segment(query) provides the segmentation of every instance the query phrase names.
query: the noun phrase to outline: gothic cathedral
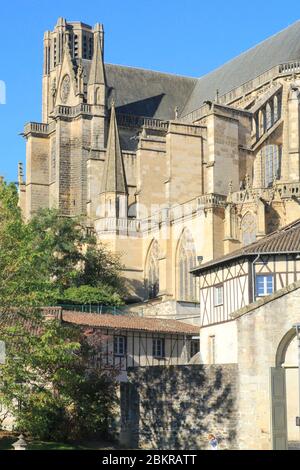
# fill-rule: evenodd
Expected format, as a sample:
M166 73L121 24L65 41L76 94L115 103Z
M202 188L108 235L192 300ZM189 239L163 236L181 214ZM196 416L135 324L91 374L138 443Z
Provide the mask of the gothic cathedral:
M81 218L110 249L121 254L129 292L128 299L134 306L142 301L149 314L198 320L198 291L190 271L196 265L235 250L287 224L300 216L300 21L203 77L193 78L104 63L104 30L100 23L93 28L80 22L68 22L60 17L54 30L45 32L43 78L42 123L30 122L25 125L23 134L26 140L26 179L19 165L20 206L27 220L40 208L57 208L64 216Z

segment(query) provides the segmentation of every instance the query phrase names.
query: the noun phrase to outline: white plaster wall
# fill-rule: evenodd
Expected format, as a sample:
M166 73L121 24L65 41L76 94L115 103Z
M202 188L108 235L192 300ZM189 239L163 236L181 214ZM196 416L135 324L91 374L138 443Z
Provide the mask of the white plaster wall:
M236 321L230 321L228 322L200 328L200 352L201 362L204 364L209 364L209 360L210 336L215 336L215 363L220 364L237 363L237 328Z

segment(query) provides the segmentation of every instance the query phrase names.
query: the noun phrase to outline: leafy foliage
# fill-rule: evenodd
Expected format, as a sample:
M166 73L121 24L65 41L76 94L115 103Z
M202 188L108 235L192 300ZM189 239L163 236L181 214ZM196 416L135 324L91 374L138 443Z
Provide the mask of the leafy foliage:
M125 292L120 272L122 268L119 258L108 251L105 246L98 244L94 236L88 233L77 219L62 217L54 210L43 210L36 214L28 223L24 223L17 204L18 198L16 186L3 183L0 186L0 296L2 305L13 306L54 305L60 301L75 299L90 303L95 301L87 298L89 292L97 302L108 304L119 303Z
M2 337L8 345L7 358L6 363L1 369L0 403L14 415L16 421L15 426L19 431L28 433L32 437L42 439L57 439L68 440L92 437L101 437L107 435L114 415L114 406L116 399L116 384L114 377L117 371L98 368L87 368L90 358L98 352L99 342L92 346L76 326L63 326L57 321L40 322L37 314L28 321L15 316L11 325L2 330Z
M115 292L115 290L112 286L106 285L99 286L95 287L87 285L83 285L79 287L71 287L65 290L64 295L64 300L66 303L83 304L101 304L108 305L112 304L116 306L119 306L123 304L123 302L119 294Z
M41 306L55 304L60 300L91 301L110 303L121 302L121 296L124 291L120 273L121 266L118 258L113 256L88 233L78 220L60 217L56 211L42 211L25 224L18 205L18 195L15 185L0 184L0 338L6 342L6 364L0 367L0 403L15 416L17 429L41 439L71 439L98 435L106 432L113 415L115 391L114 371L89 367L89 358L98 352L99 342L91 346L79 328L62 324L56 321L45 321L39 311Z
M44 258L38 249L34 249L30 232L27 226L23 222L20 210L17 205L18 197L16 188L14 184L7 185L3 183L0 186L0 291L1 307L36 305L42 301L47 303L53 301L53 293L50 279L47 270L43 261Z

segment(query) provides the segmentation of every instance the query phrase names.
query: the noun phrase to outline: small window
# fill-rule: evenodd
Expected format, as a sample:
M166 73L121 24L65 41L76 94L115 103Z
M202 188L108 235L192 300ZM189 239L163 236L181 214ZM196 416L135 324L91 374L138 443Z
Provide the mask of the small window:
M214 306L218 306L223 305L223 285L219 285L214 287Z
M264 296L272 294L274 291L274 280L273 275L257 275L256 278L256 295L259 296Z
M190 347L190 357L192 357L199 352L200 348L199 349L200 344L199 346L199 340L191 340Z
M124 356L126 352L126 337L124 336L115 336L114 339L114 355L117 356Z
M153 349L152 354L153 352L153 357L160 358L164 358L165 356L165 340L162 338L156 338L158 339L153 339Z

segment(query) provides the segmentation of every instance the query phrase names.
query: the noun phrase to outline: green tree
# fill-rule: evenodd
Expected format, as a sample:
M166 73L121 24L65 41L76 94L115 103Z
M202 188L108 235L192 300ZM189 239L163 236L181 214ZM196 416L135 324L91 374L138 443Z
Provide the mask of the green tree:
M46 303L53 302L53 292L51 280L48 275L44 260L44 255L34 248L30 231L22 219L21 213L18 207L18 196L16 188L13 184L7 185L1 182L0 187L0 300L2 311L6 308L10 308L12 305L20 307L39 305L41 301Z
M111 254L103 245L98 243L94 235L87 231L78 219L61 217L57 211L51 210L42 210L29 222L28 227L35 250L43 257L47 266L48 274L52 280L52 288L59 301L70 300L70 292L73 301L82 299L87 303L95 302L109 304L120 303L121 296L125 294L124 285L120 273L122 266L118 256ZM83 290L86 295L89 291L93 299L88 299L85 294L83 299ZM90 288L88 292L87 285Z
M94 438L109 434L114 414L114 407L116 400L116 383L113 376L118 372L112 369L108 371L100 367L87 367L92 357L98 353L99 341L92 346L77 326L63 326L57 321L40 322L38 316L29 320L13 314L10 318L10 324L3 328L1 336L8 346L6 364L0 368L0 403L15 417L15 428L36 438L55 440L70 440L84 438Z
M40 306L54 304L60 299L64 299L66 290L73 289L73 299L77 291L83 295L82 291L90 288L90 294L97 292L99 300L101 291L108 303L120 298L122 283L119 272L121 267L119 261L102 247L98 248L95 238L87 233L78 220L60 217L56 211L41 211L29 223L24 223L18 204L18 195L15 185L0 183L0 339L6 341L7 363L0 367L0 403L15 416L17 428L37 437L51 439L80 437L81 429L87 436L106 431L112 417L115 395L114 371L106 371L100 368L89 368L89 358L95 354L99 343L91 347L78 327L64 325L57 321L45 321L40 312Z
M54 305L62 301L70 301L70 292L73 301L83 299L87 301L87 295L88 291L98 303L113 304L121 304L121 298L125 293L124 285L120 274L122 266L118 257L112 254L102 245L98 243L94 235L88 232L80 220L73 218L61 217L56 210L43 210L39 212L26 224L22 219L21 211L18 206L18 196L15 184L7 185L1 182L0 187L0 298L2 306L27 306ZM75 290L79 288L77 296ZM91 299L87 303L96 301Z
M116 306L119 306L123 304L122 298L120 296L115 290L114 287L107 285L102 285L95 287L87 285L83 285L78 287L71 287L65 290L64 295L64 300L66 303L83 304L100 304L108 305L112 304Z

